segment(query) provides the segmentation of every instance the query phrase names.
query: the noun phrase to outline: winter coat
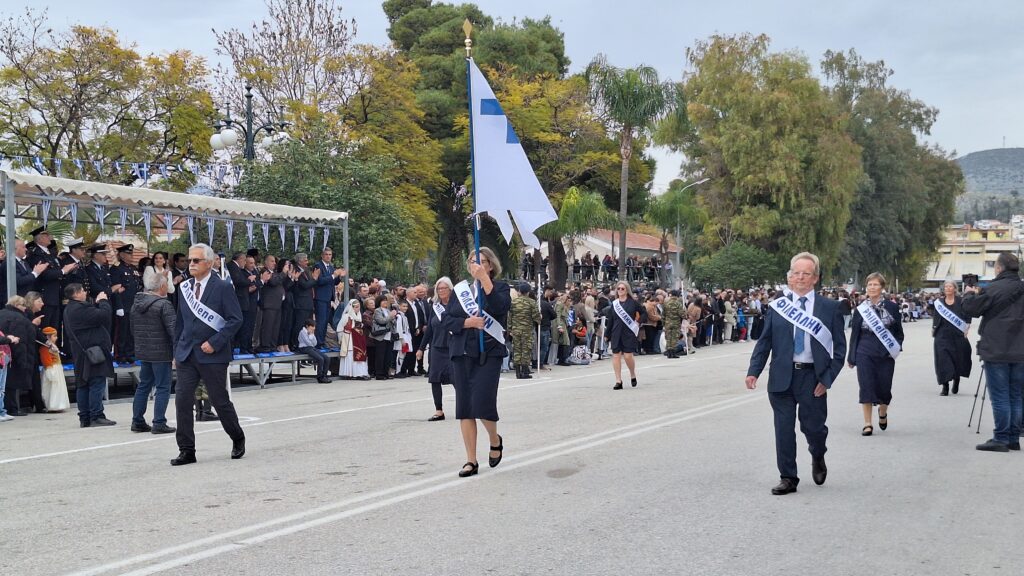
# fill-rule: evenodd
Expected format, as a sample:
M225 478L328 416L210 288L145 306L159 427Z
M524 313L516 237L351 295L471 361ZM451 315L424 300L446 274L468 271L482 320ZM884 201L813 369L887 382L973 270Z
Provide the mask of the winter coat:
M131 319L130 324L134 341L136 360L148 362L170 362L173 358L173 347L175 330L176 312L172 303L166 298L148 292L144 292L136 295L131 311Z
M13 306L8 306L0 310L0 331L9 336L15 336L20 339L19 344L11 344L12 354L12 360L8 373L7 390L30 390L32 386L32 372L38 368L38 346L35 342L37 336L38 328L26 317L25 313Z
M979 332L980 339L977 346L977 351L982 361L1001 363L1024 363L1024 284L1016 271L1004 271L977 294L966 293L962 298L962 308L969 317L982 317Z
M114 372L110 328L113 312L110 303L106 300L96 303L71 300L64 309L65 340L70 342L76 381L85 382L97 377L114 377ZM85 350L93 346L102 347L106 357L105 362L90 364L86 357Z

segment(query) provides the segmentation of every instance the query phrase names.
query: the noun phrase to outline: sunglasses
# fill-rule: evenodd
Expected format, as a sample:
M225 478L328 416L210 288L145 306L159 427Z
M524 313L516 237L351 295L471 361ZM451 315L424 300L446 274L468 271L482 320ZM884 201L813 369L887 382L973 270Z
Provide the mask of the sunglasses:
M193 264L197 264L208 261L204 258L189 258L188 261Z

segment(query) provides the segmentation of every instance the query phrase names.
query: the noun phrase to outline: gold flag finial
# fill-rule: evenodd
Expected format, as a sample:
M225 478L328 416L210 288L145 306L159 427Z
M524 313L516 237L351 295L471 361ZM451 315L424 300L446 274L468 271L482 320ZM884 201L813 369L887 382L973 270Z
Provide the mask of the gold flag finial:
M464 22L462 27L465 34L465 41L466 57L471 58L472 42L471 35L473 28L472 24L468 18Z

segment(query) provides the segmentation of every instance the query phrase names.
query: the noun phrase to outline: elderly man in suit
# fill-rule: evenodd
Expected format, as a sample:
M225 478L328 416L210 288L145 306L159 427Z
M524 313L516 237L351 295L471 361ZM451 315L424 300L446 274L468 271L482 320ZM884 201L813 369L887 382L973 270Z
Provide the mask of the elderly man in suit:
M232 340L243 322L238 300L230 283L211 273L216 254L207 244L196 244L190 247L188 257L190 279L180 284L181 299L176 320L174 354L177 370L177 386L175 400L177 419L176 438L180 452L177 458L171 460L172 467L196 462L193 411L195 388L202 379L223 428L233 442L231 459L239 459L245 454L245 438L227 388L228 365L232 358Z
M787 278L789 291L766 307L764 328L752 354L746 379L746 387L752 391L771 354L768 383L768 395L774 414L777 463L781 478L780 483L771 490L773 495L782 495L796 492L799 479L797 472L795 427L798 411L801 428L807 439L812 459L812 478L818 486L825 482L827 471L825 460L827 429L827 392L842 368L846 351L844 321L836 301L815 294L814 289L821 273L818 256L803 251L792 258Z
M316 325L315 333L318 345L323 347L328 324L333 315L331 309L331 305L334 299L336 286L345 280L347 273L345 268L335 268L333 261L333 250L329 247L325 247L321 254L321 260L317 262L312 272L312 277L315 281L314 294L315 317Z

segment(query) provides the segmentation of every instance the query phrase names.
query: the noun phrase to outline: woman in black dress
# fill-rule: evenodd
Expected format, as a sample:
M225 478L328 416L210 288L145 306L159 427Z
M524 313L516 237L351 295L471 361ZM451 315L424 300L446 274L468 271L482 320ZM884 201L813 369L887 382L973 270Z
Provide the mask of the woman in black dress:
M945 281L943 288L943 298L936 300L932 306L935 370L938 382L942 388L940 396L948 396L950 389L950 381L952 381L952 394L958 394L961 377L969 377L972 369L971 346L967 338L970 326L970 317L962 310L962 302L957 293L956 284L952 281ZM966 330L962 330L941 315L937 309L940 305L966 324Z
M886 347L865 321L859 310L855 309L851 323L851 332L847 360L851 368L856 367L864 420L862 435L869 436L873 434L873 406L878 405L878 425L881 430L886 430L888 409L892 396L892 382L894 373L895 361ZM902 327L900 309L897 304L884 298L883 293L886 283L884 276L879 273L872 273L867 278L865 287L867 296L866 302L872 309L902 349L904 334Z
M452 281L446 276L436 281L434 288L434 298L428 302L427 312L428 320L427 325L422 336L420 346L416 353L417 360L422 361L424 352L429 346L428 379L431 386L435 412L427 421L437 421L446 420L442 405L442 384L452 384L450 352L448 341L448 332L441 327L453 289Z
M448 304L442 326L450 335L449 342L452 374L456 395L456 417L459 421L468 460L459 472L460 478L477 474L479 467L476 454L477 434L477 420L481 421L488 434L490 442L489 465L493 468L501 462L503 451L503 439L497 432L497 393L502 361L509 353L502 334L507 324L507 314L511 304L509 284L496 279L501 273L501 263L490 248L480 248L479 255L473 253L466 265L475 282L471 286L468 305L472 309L479 306L476 281L483 293L483 310L493 319L492 330L499 339L484 330L485 318L482 314L469 315L461 302L458 285ZM483 351L480 345L480 333L483 333Z
M631 376L631 386L636 388L637 384L634 354L639 351L640 343L638 336L638 331L634 332L619 315L618 309L634 321L634 326L637 327L647 321L647 314L645 308L635 300L633 293L629 284L624 281L619 281L616 285L616 298L606 310L608 321L608 340L613 354L612 361L615 379L614 391L623 389L621 373L621 363L624 357Z

